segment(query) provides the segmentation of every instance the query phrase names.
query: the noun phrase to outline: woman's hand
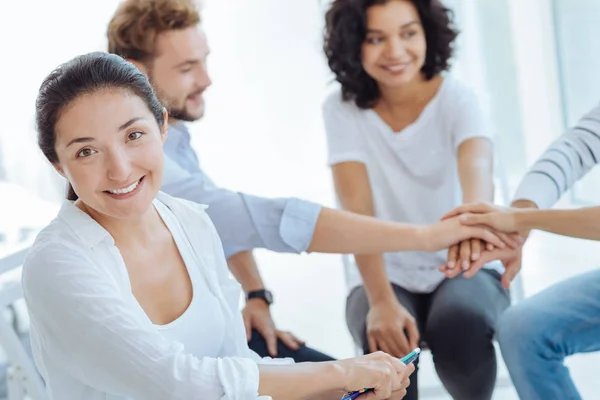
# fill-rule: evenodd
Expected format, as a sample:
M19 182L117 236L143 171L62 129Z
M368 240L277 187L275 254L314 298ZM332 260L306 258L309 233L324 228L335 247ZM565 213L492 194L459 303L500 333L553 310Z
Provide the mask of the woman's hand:
M366 325L367 329L367 337L370 351L375 352L381 350L395 357L402 357L407 354L419 345L420 337L415 318L394 298L389 301L383 301L372 304L367 315Z
M494 246L491 244L487 244L483 241L479 239L468 239L451 246L448 251L447 262L447 266L452 269L456 267L459 269L465 270L470 267L471 263L479 259L481 252L486 249L493 250Z
M482 214L472 214L468 213L464 214L459 217L461 223L468 226L477 226L483 225L495 230L506 233L516 233L518 229L517 225L516 216L515 217L516 212L492 212L494 213Z
M463 205L452 210L441 218L444 220L458 217L461 224L469 226L483 226L503 233L514 232L508 236L513 240L521 244L525 241L512 230L498 229L510 227L501 221L499 226L494 225L495 220L508 217L502 217L498 218L495 214L510 214L512 217L514 209L502 207L487 203L473 203ZM476 239L469 240L449 247L447 261L445 268L449 270L462 271L468 270L471 266L471 264L479 259L483 250L492 251L496 248L492 243L484 243ZM490 214L489 218L483 215Z
M410 383L409 377L414 370L414 365L405 366L400 360L382 352L378 352L367 355L339 361L337 363L341 368L344 384L344 390L349 392L362 390L364 388L369 388L373 389L360 397L366 400L385 399L390 397L393 392L405 391Z
M491 251L485 250L480 258L472 263L468 270L464 270L460 268L449 268L446 264L440 267L440 271L445 274L446 278L450 279L454 278L463 273L463 277L468 279L474 276L489 262L499 260L505 265L505 272L502 276L501 282L504 288L509 289L512 281L521 269L522 251L522 247L515 249L508 248L502 249L496 249Z
M515 214L519 211L516 209L502 207L487 203L473 203L461 206L451 211L442 217L442 220L458 218L461 224L468 226L482 226L504 234L521 245L524 243L524 238L516 232L516 221ZM479 260L481 256L481 251L484 249L483 244L474 247L471 241L462 241L459 245L454 245L449 248L447 262L443 269L452 271L448 277L454 277L462 271L466 271L471 268L471 264ZM495 249L492 243L487 243L484 250L491 251Z
M471 203L460 206L450 211L441 218L444 220L459 217L461 223L468 226L483 225L495 230L506 233L513 233L518 230L515 216L519 209L498 206L493 204L483 203Z
M444 273L447 278L454 278L464 271L464 275L467 279L472 277L488 262L500 259L505 266L506 271L502 278L502 283L505 288L509 287L511 282L519 271L521 267L522 247L529 233L525 232L517 233L516 213L520 212L518 208L502 207L487 203L473 203L461 206L447 213L442 219L449 219L458 217L461 224L468 225L484 226L509 235L514 240L521 245L515 249L498 249L490 248L489 244L480 256L476 258L472 257L472 262L467 268L457 263L457 246L453 246L449 249L448 258L448 263L439 268Z
M473 225L463 224L456 215L436 223L421 228L420 233L423 244L424 251L437 251L448 248L453 245L468 239L480 239L497 247L502 249L508 247L515 248L520 244L507 234L477 224Z

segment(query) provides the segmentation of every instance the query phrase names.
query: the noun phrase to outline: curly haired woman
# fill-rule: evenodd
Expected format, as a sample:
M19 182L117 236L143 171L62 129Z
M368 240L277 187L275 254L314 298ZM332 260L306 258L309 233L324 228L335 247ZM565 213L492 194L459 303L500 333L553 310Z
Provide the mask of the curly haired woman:
M339 202L347 210L388 220L424 224L431 223L462 203L493 200L493 147L485 116L474 93L447 73L457 33L452 23L452 13L437 0L334 0L326 16L325 51L329 65L341 87L328 98L324 105L324 116L329 148L329 159ZM496 377L496 360L493 342L496 320L509 303L509 295L500 282L501 264L489 264L484 272L472 278L447 279L437 268L447 262L451 268L467 269L489 246L476 239L464 241L445 252L416 251L355 256L358 269L351 278L352 286L347 302L347 323L353 337L366 353L381 350L397 357L424 342L431 350L438 375L453 398L464 400L491 399ZM406 399L419 398L415 376Z

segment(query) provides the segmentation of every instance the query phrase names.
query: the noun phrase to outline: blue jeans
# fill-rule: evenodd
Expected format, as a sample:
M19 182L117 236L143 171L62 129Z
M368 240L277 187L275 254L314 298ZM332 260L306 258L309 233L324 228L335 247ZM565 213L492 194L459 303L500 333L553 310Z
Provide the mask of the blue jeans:
M551 399L580 400L581 398L570 376L568 368L564 364L564 358L577 353L600 351L600 269L589 273L583 274L558 284L526 300L507 310L498 324L498 337L502 352L520 399L525 400L547 400Z

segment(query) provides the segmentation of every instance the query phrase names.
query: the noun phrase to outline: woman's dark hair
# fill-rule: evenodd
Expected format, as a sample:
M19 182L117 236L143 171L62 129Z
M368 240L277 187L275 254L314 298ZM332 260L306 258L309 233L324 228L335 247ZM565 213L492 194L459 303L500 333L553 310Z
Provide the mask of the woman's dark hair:
M38 135L38 144L41 150L50 163L54 164L58 163L58 157L55 149L56 135L55 126L63 111L76 99L80 96L104 89L122 89L130 92L140 97L146 104L160 126L164 123L163 108L145 74L133 65L117 55L100 52L94 52L79 56L59 66L47 76L40 87L36 102L36 124ZM76 200L78 196L69 183L67 196L67 200Z
M367 74L362 65L362 45L366 37L367 9L375 5L387 3L392 0L334 0L326 15L326 25L324 43L324 49L330 69L334 72L336 79L341 85L343 99L347 101L354 101L357 106L364 109L373 107L380 96L379 88L375 80ZM421 70L428 80L450 67L449 61L453 53L453 43L458 34L453 24L453 13L438 0L405 0L411 2L417 9L425 34L427 46L425 62Z

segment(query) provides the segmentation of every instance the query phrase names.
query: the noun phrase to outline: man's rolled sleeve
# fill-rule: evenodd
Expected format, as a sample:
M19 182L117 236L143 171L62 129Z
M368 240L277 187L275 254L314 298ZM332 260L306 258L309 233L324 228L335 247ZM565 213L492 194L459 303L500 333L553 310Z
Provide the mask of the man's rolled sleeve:
M286 243L298 253L306 251L311 244L316 226L322 207L318 204L294 198L288 200L281 219L279 234L282 239Z

